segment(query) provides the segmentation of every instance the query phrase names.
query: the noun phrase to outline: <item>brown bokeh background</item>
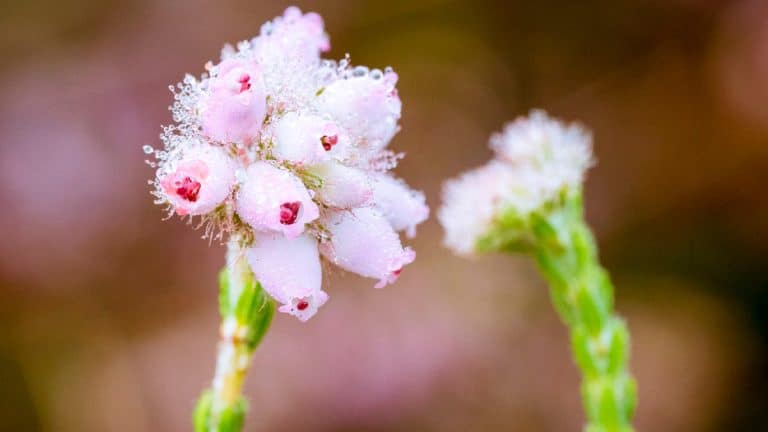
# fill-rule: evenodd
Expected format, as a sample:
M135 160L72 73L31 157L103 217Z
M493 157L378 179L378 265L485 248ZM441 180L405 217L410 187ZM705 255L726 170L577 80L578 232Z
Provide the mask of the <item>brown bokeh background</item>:
M593 128L599 162L587 183L588 215L617 286L618 308L627 319L633 336L632 366L641 386L636 425L640 431L768 431L768 199L768 3L762 0L518 0L326 1L298 3L325 16L335 59L349 52L354 63L380 67L391 65L400 73L400 93L404 102L403 129L392 145L408 155L397 171L415 187L425 190L433 210L438 206L441 181L488 159L487 138L506 121L539 106L564 119L579 120ZM217 330L216 273L223 261L223 248L210 245L178 220L163 222L161 210L151 204L142 144L157 145L160 124L170 122L168 86L217 56L221 44L248 38L289 4L277 1L136 0L132 1L11 0L0 7L0 200L0 431L186 431L196 396L212 377ZM246 390L252 401L247 431L578 431L582 422L577 371L570 359L567 334L549 305L546 288L528 259L490 256L472 261L456 258L440 246L442 231L433 218L422 227L413 245L419 256L394 286L374 291L371 281L336 272L324 280L332 300L306 325L281 314L256 354Z

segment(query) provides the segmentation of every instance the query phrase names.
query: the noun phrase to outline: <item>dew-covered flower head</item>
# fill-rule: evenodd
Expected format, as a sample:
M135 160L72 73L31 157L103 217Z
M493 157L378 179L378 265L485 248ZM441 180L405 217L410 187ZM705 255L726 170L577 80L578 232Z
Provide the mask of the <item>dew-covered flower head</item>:
M482 248L482 240L501 224L520 221L523 225L531 213L544 210L564 195L580 192L585 172L593 163L591 136L584 128L577 124L565 124L549 117L544 111L533 110L528 117L522 117L506 125L501 133L494 134L489 143L496 156L484 166L469 171L456 178L446 182L443 189L443 205L438 213L438 218L445 230L445 244L458 254L470 255Z
M331 47L321 16L290 7L280 16L262 26L257 37L222 48L220 60L206 63L202 76L187 75L180 84L170 87L175 99L171 107L174 123L163 128L161 150L145 146L145 153L155 155L148 163L157 169L152 181L156 203L167 207L168 213L196 219L205 229L204 237L223 240L231 236L242 240L249 265L266 292L281 304L279 310L306 322L329 298L322 288L321 258L346 270L375 280L377 288L396 281L405 266L413 261L416 253L401 244L401 232L410 237L429 214L423 195L390 173L402 156L387 149L398 129L402 105L396 86L399 76L390 68L378 69L351 65L349 56L339 61L323 60L320 55Z
M593 163L591 136L580 124L566 124L550 117L543 110L533 110L528 117L519 118L505 126L502 132L494 134L490 140L490 146L498 159L523 169L530 169L549 179L548 190L552 191L564 187L577 187L582 183L584 174Z

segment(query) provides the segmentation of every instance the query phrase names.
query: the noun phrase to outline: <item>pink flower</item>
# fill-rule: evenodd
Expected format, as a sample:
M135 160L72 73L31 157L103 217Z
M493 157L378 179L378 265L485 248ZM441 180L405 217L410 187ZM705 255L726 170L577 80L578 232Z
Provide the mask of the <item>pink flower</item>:
M334 123L311 114L299 114L295 112L290 112L278 119L274 124L272 148L273 155L279 159L303 165L312 165L331 159L329 158L342 159L349 148L349 139L345 132Z
M254 61L236 57L230 57L220 63L211 70L212 75L208 82L208 88L201 100L201 122L204 133L209 137L220 142L241 142L246 143L257 136L262 127L266 112L266 95L260 65Z
M305 225L318 218L319 210L317 206L311 199L310 194L299 178L286 170L278 168L266 162L258 161L249 166L245 174L245 179L237 194L236 210L241 219L247 223L257 231L276 231L281 232L288 238L293 238L298 236L304 231Z
M340 267L348 271L379 280L375 287L380 288L395 281L402 271L404 266L412 262L415 258L415 252L409 248L403 248L398 235L379 212L371 208L358 208L350 211L340 211L332 214L323 222L331 235L330 241L320 244L320 251L325 257Z
M407 237L414 238L416 231L416 226L426 220L429 215L429 209L425 203L424 193L410 189L405 182L390 175L384 174L379 174L374 177L373 186L373 199L374 205L382 214L396 231L405 230Z
M330 41L324 30L324 25L322 17L315 13L302 14L299 8L293 6L286 9L284 14L267 23L262 28L259 36L251 41L255 49L262 57L273 58L277 55L307 62L318 62L321 53L330 50Z
M167 199L173 206L178 215L202 215L210 212L220 205L229 195L233 188L235 181L233 162L220 148L206 146L193 149L187 152L181 160L176 163L172 170L165 174L161 174L160 185Z
M310 172L322 179L322 185L318 191L317 198L323 203L331 207L342 209L349 209L366 205L369 203L373 195L372 185L367 173L358 168L350 167L334 162L329 162L324 164L313 167Z
M295 316L303 322L311 318L328 299L327 294L321 290L321 266L318 252L317 241L312 237L304 234L290 240L279 234L266 233L257 236L253 246L247 250L246 257L256 278L262 286L274 299L283 305L278 310Z
M340 124L349 130L354 138L363 140L368 148L374 151L382 149L387 146L389 142L398 130L398 121L401 115L401 103L395 87L398 78L396 73L388 72L383 74L379 71L373 71L360 76L354 76L336 81L326 87L318 98L318 107L320 111L328 114Z

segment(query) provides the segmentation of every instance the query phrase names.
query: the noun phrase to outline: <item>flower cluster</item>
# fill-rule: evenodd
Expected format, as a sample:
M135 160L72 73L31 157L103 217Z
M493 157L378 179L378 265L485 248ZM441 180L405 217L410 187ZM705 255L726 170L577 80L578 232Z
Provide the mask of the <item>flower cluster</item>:
M157 203L168 206L169 214L199 218L209 237L229 236L244 239L248 264L263 287L281 305L280 310L307 321L329 297L321 288L321 257L345 270L376 279L378 288L394 281L415 255L411 249L402 246L399 230L413 237L416 226L429 216L423 195L389 173L401 156L386 149L397 130L402 107L396 87L398 76L394 71L352 67L347 58L337 62L321 59L321 53L330 48L321 16L291 7L284 14L265 24L256 38L223 48L219 64L206 64L207 73L198 78L188 75L172 90L176 99L171 107L175 123L162 129L163 150L144 149L155 156L156 177L152 182Z
M538 211L561 196L563 192L580 192L585 171L593 164L590 134L578 124L565 125L550 117L543 111L533 110L528 117L520 118L506 125L503 131L492 136L489 144L496 156L488 163L446 183L443 192L443 206L439 212L438 217L446 232L445 244L458 254L469 255L478 251L480 241L489 234L491 230L511 215L518 221L524 221L531 213Z

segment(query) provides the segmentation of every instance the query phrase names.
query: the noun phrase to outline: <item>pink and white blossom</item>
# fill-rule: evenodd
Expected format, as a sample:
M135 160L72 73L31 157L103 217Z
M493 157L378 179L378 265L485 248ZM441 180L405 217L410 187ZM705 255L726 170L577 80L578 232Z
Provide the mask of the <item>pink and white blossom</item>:
M256 231L274 231L281 232L288 238L298 237L305 229L305 225L317 219L319 215L319 208L312 200L309 192L300 179L287 170L276 167L266 162L256 162L249 166L245 173L245 178L237 194L236 207L238 215Z
M330 50L330 40L324 29L324 22L320 15L312 12L304 14L299 8L293 6L286 9L283 15L278 17L262 26L259 36L251 41L257 54L273 61L275 55L310 63L319 61L321 53Z
M266 95L260 65L253 60L234 57L223 61L211 70L212 75L208 82L208 88L200 100L201 122L204 133L213 140L224 142L248 142L257 136L261 129L266 112Z
M246 258L256 278L269 295L281 304L279 311L296 316L300 321L308 321L328 299L327 294L321 290L322 274L316 239L306 234L290 239L278 234L266 233L258 235L253 244L246 252Z
M399 129L398 124L401 114L401 103L396 87L398 77L396 73L392 72L381 73L377 71L349 77L336 81L324 88L318 99L318 109L332 118L348 129L353 136L362 140L367 148L376 151L385 148Z
M349 209L366 206L371 202L373 195L372 182L369 173L359 168L347 166L336 162L330 162L313 167L310 172L323 180L317 192L317 199L327 206L339 209Z
M232 160L220 148L199 146L189 151L178 161L169 166L169 170L158 179L165 197L178 215L202 215L210 212L223 203L230 194L235 183L235 176Z
M398 232L404 231L409 238L430 213L423 196L389 174L402 156L386 148L399 129L402 105L396 87L398 76L390 67L383 70L351 65L349 56L337 61L323 60L320 55L331 47L321 16L290 7L284 13L263 25L257 37L224 47L218 64L207 63L207 73L197 77L187 74L181 83L171 87L174 97L171 108L174 123L163 127L161 139L165 148L157 150L145 145L145 154L154 154L156 160L147 162L156 169L153 195L180 215L198 216L206 238L225 241L241 258L244 250L253 273L269 295L281 304L280 310L306 321L329 298L321 288L320 256L346 270L377 280L377 288L395 281L405 265L415 260L415 253L402 245Z
M416 231L416 226L426 220L429 215L429 209L426 204L424 193L410 189L404 181L387 174L378 174L373 177L373 202L376 207L396 231L405 231L408 238L414 238Z
M313 165L332 159L342 159L349 150L350 143L346 131L333 122L315 115L303 114L291 111L275 121L272 134L272 153L277 159L306 166Z
M330 240L321 244L321 253L332 262L345 270L370 278L379 279L376 288L381 288L397 279L406 265L414 261L415 253L412 249L403 247L397 234L382 215L373 208L358 208L353 210L335 212L324 220L324 224L330 233Z

